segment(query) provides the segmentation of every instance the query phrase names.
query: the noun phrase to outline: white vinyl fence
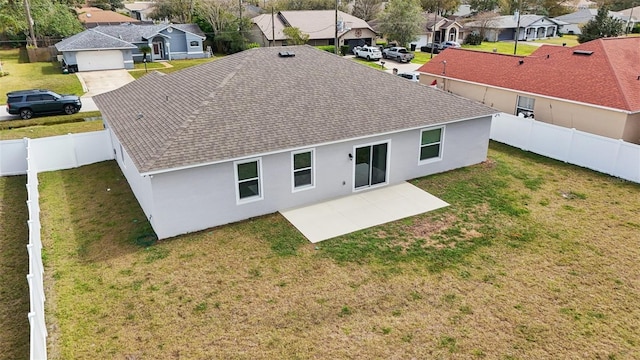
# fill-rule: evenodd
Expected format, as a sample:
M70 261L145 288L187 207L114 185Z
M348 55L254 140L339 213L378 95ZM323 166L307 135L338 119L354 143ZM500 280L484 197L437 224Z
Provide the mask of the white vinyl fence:
M27 246L29 258L29 273L27 277L30 299L30 311L28 315L30 327L30 360L47 360L47 333L44 308L45 297L43 280L44 270L42 260L42 251L38 179L38 172L67 169L102 161L114 159L108 130L97 132L75 134L37 139L29 139L5 141L0 142L0 176L27 174L27 203L29 215L28 223L29 233L29 242Z
M503 113L493 116L490 138L493 140L548 157L594 170L637 183L640 183L640 145L625 142L576 130Z

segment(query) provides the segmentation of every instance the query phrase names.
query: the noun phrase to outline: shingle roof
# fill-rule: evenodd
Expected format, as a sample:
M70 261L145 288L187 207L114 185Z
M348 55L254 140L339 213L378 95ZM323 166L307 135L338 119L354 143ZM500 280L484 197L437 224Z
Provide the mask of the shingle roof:
M505 29L516 28L518 24L517 17L510 15L503 16L498 16L489 20L477 21L473 21L465 24L465 28L483 27L495 29ZM558 25L566 24L564 22L548 18L544 16L531 14L520 15L520 27L524 28L542 19L550 21Z
M460 49L447 49L438 56L437 60L423 65L418 71L442 76L443 66L442 61L446 61L446 77L469 81L499 87L597 105L634 112L640 111L640 37L634 37L599 39L573 47L544 46L528 57L524 57ZM590 55L573 53L577 51L593 52Z
M275 33L275 40L282 40L286 39L282 31L287 26L297 27L302 32L309 35L309 39L331 39L335 37L335 11L331 10L303 10L299 11L281 11L274 17ZM272 18L270 14L265 14L254 17L252 20L260 29L264 35L269 40L273 40ZM362 28L373 30L366 21L346 13L338 11L338 16L345 23L346 27L353 29Z
M79 20L83 23L90 24L111 23L109 24L128 23L139 23L140 21L134 18L129 17L118 13L113 11L105 10L93 7L84 7L76 10Z
M103 33L96 30L97 28L93 29L89 29L65 39L55 44L55 47L60 51L100 50L115 49L133 49L137 47L128 42L112 36Z
M70 51L106 49L134 49L137 47L131 43L139 43L144 42L148 39L153 37L166 28L171 27L200 36L204 39L205 35L196 24L171 24L149 25L121 24L119 25L101 25L74 35L55 44L56 48L60 51Z
M94 97L105 119L132 158L138 170L144 173L233 159L266 153L362 137L489 115L495 111L478 103L383 72L308 46L292 46L251 49L204 64L166 75L153 73L113 91ZM278 57L278 51L294 51L296 57ZM417 110L423 104L425 111Z

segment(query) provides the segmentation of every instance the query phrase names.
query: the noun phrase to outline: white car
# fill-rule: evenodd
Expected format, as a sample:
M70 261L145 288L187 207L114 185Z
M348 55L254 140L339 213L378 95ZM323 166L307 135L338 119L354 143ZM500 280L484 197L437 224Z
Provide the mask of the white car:
M398 73L400 74L396 74L399 76L409 80L413 82L419 82L419 73Z
M356 57L358 57L366 59L370 61L373 60L378 60L382 59L382 53L378 47L365 46L361 47L358 46L353 49L353 51Z
M452 41L446 41L440 44L441 49L445 49L450 47L455 48L460 48L461 46L458 42Z

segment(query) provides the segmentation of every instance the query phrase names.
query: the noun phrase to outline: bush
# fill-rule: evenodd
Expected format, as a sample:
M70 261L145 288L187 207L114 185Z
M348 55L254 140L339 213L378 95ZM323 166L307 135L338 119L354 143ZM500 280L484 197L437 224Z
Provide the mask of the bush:
M247 49L256 48L260 47L260 44L259 44L255 42L251 42L253 43L248 43L247 45Z
M7 76L9 76L9 72L0 72L0 77Z
M481 45L483 40L482 36L478 33L475 33L475 32L468 35L465 40L465 43L471 45Z
M341 55L343 56L348 54L349 52L349 45L342 45L340 48Z
M316 48L332 53L335 53L335 47L332 45L327 45L325 46L316 46Z
M385 41L376 41L376 46L380 46L378 47L382 46L383 48L387 46L387 42Z

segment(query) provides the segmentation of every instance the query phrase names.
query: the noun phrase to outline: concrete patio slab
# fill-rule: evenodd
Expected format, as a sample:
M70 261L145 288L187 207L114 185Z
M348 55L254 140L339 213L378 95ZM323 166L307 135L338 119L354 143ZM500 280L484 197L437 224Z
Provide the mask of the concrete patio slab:
M373 190L361 192L345 197L299 208L281 211L282 215L298 229L310 242L315 243L359 230L427 212L450 205L434 196L406 182Z

